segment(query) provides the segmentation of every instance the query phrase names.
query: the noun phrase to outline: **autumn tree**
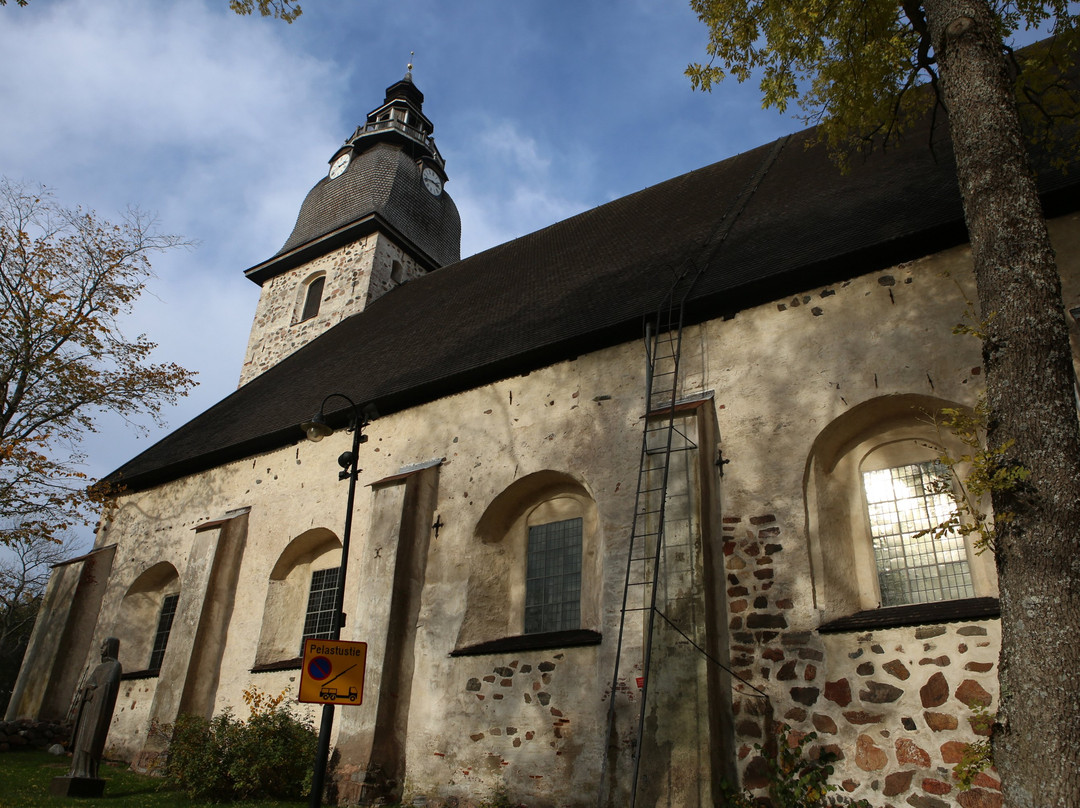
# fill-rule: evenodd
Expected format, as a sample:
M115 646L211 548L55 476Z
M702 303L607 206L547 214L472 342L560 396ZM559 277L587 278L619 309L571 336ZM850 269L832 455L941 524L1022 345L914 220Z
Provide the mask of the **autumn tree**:
M290 24L302 14L302 10L297 0L229 0L229 8L240 16L249 15L257 10L261 16L267 16L280 19ZM13 0L17 6L28 6L29 0ZM8 0L0 0L0 6L7 5Z
M85 522L88 510L109 492L89 485L80 467L79 441L103 413L158 418L162 405L172 403L194 386L193 374L175 363L152 363L149 358L155 346L145 335L129 338L122 331L121 322L143 290L151 271L148 255L181 244L177 237L156 233L153 221L135 210L117 225L98 218L94 213L62 206L45 189L33 190L4 180L0 182L0 544L51 539L73 524Z
M290 24L302 14L302 10L297 0L230 0L229 8L239 15L250 15L256 10L263 16L275 17Z
M1063 67L1075 63L1080 4L1063 0L903 0L805 0L797 5L774 0L691 0L691 5L709 29L709 64L692 64L687 71L696 87L707 89L730 74L741 81L757 74L765 104L782 109L795 100L835 150L896 136L934 104L944 108L955 155L978 292L989 417L987 440L991 455L1000 450L1004 465L1027 470L1026 484L993 492L994 510L1014 514L1014 519L997 527L996 558L1001 596L1002 649L999 670L1001 697L992 738L993 753L1009 806L1080 805L1080 600L1080 447L1071 355L1057 269L1025 147L1015 95L1016 81L1028 82L1022 92L1045 123L1068 111L1069 94L1060 82ZM1033 55L1017 58L1005 44L1018 29L1037 27L1050 30L1053 38Z

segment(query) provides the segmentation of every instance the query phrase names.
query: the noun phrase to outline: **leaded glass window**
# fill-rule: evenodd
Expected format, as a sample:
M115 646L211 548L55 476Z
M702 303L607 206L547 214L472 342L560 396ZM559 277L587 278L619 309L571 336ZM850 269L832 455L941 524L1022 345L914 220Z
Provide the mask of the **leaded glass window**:
M151 656L147 669L151 671L160 670L168 642L179 597L178 593L164 596L157 628L153 643Z
M332 639L336 597L338 586L339 567L313 571L301 645L308 639Z
M948 493L949 482L946 468L935 462L924 462L863 473L882 607L970 597L975 595L963 536L953 530L939 537L927 531L945 523L955 515L955 506Z
M524 633L548 632L580 628L581 569L582 547L582 517L529 527L526 578L526 600L524 620Z

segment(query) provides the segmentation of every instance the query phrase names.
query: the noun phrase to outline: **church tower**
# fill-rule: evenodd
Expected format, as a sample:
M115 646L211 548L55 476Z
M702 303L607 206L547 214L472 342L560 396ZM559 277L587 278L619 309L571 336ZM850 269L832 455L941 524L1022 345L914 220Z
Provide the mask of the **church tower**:
M432 138L433 124L422 112L423 95L413 82L410 67L404 78L387 88L384 100L329 159L329 171L308 193L291 234L278 254L246 271L246 276L262 287L240 379L241 386L348 316L361 312L370 302L400 285L460 259L460 218L455 204L445 190L445 163Z

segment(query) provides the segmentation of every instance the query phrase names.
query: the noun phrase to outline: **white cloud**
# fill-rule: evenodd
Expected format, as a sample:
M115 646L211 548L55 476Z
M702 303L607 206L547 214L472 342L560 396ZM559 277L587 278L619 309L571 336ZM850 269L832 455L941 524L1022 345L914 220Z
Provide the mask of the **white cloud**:
M590 206L580 179L588 173L577 169L567 155L553 144L543 143L524 133L515 121L479 114L472 119L476 136L468 142L465 150L457 150L447 170L453 169L451 192L459 209L463 223L462 255L467 256L536 230L573 215Z
M161 256L154 262L158 276L127 326L159 343L158 360L176 361L201 372L202 386L167 418L176 427L234 389L258 290L242 276L242 270L274 254L288 236L302 201L338 145L381 99L381 90L401 76L409 51L416 50L416 76L437 131L463 224L462 254L468 255L556 222L602 202L769 140L778 116L762 114L729 87L711 97L691 94L681 70L704 48L704 32L684 0L620 0L613 9L593 3L534 4L487 0L450 4L427 0L392 3L310 1L296 25L231 14L225 0L33 0L27 8L0 7L0 53L4 53L5 81L0 86L0 174L54 187L59 199L114 216L132 202L159 215L162 229L200 241L198 249ZM109 472L162 434L136 440L132 432L108 421L85 445L92 474Z
M94 208L105 218L117 218L129 203L157 213L163 231L177 232L200 243L194 250L168 253L153 260L157 276L124 328L129 334L147 333L159 346L156 361L176 361L200 372L201 387L166 416L172 427L181 424L235 388L258 288L242 277L242 270L274 254L288 236L301 201L347 128L337 120L346 72L332 62L295 48L287 27L232 16L223 0L148 3L137 0L70 0L3 9L0 48L9 67L0 95L5 122L0 128L0 170L13 178L49 185L63 203ZM92 475L107 473L161 437L158 431L144 437L106 416L99 433L89 436L84 447Z

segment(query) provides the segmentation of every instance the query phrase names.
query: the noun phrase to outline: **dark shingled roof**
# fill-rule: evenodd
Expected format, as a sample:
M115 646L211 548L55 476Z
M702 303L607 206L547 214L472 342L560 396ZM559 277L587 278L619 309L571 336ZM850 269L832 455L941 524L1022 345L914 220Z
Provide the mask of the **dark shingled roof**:
M943 125L929 148L927 131L854 164L849 174L840 174L821 148L805 148L813 132L803 132L635 193L436 271L378 298L364 312L348 318L123 466L113 475L135 490L302 439L297 424L311 415L328 392L343 392L359 403L373 401L383 414L640 336L643 316L658 307L679 268L689 265L705 270L688 301L687 314L692 321L702 321L825 284L868 273L966 241L952 153ZM1040 185L1049 215L1078 208L1078 166L1069 175L1040 166ZM719 238L722 223L742 190L753 191L725 241Z
M460 217L453 199L445 191L436 198L423 189L418 162L401 149L386 143L380 143L356 155L344 173L335 179L322 178L311 190L305 199L290 237L271 262L308 243L373 216L390 225L426 255L434 267L455 263L460 257Z

